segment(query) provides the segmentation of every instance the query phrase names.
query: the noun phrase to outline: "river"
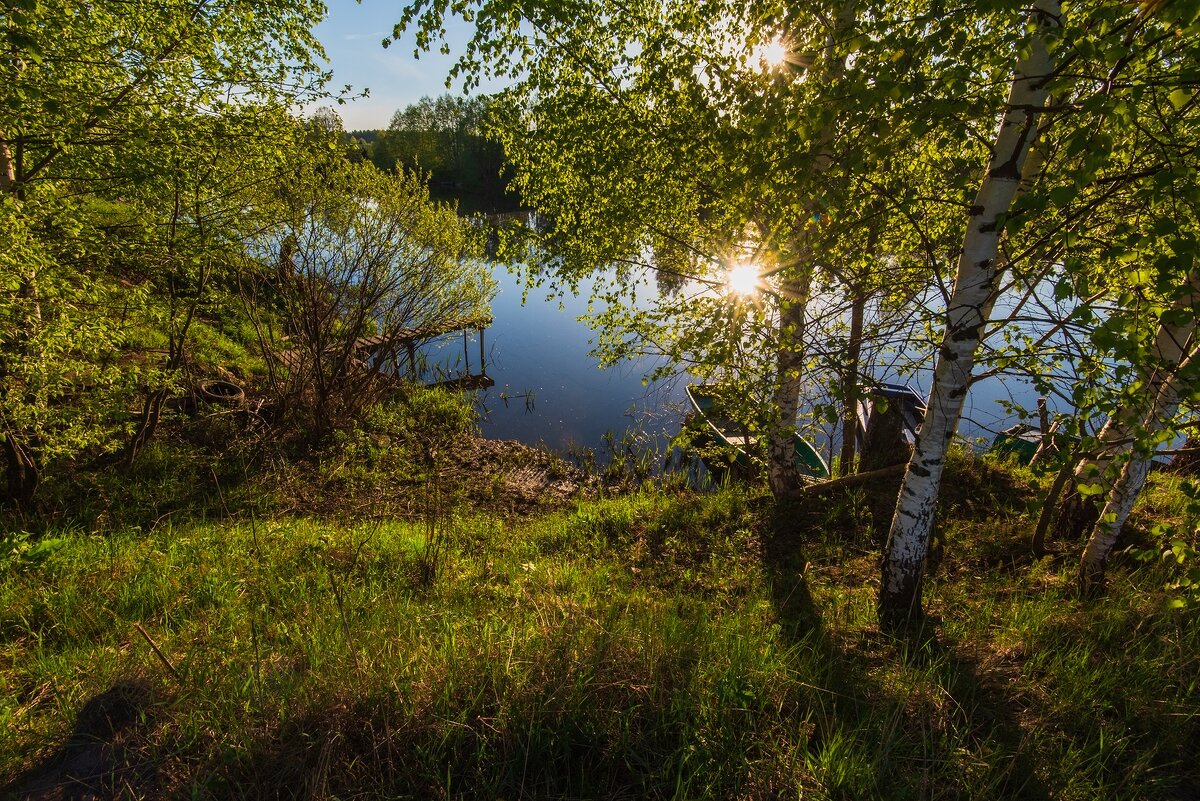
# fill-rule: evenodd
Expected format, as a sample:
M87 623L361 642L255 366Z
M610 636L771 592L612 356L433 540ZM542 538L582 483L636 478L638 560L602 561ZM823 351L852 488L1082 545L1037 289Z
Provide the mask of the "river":
M639 443L662 450L677 431L686 409L683 377L645 384L642 379L657 365L647 359L602 369L591 353L595 333L579 318L587 312L590 283L581 284L579 295L563 297L535 287L527 292L503 264L492 267L499 291L493 303L494 324L483 335L487 375L496 382L493 388L477 392L481 434L491 439L512 439L569 454L591 449L602 461L606 455L605 435L635 437ZM1016 421L1000 401L1014 402L1032 409L1036 395L1029 383L1010 377L986 379L971 389L959 433L983 447L996 433ZM451 340L442 344L442 361L460 371L464 350L461 341ZM928 366L905 378L923 395L928 391L932 373ZM465 350L472 373L479 370L479 347L475 335ZM813 439L828 457L832 426ZM882 369L877 373L882 380L897 380ZM647 281L647 292L653 292L652 282Z
M619 438L630 431L644 440L662 444L677 432L683 406L683 382L676 380L643 385L643 377L657 365L647 359L602 369L591 352L595 332L578 319L587 312L591 283L582 284L579 296L551 296L546 289L533 288L522 303L523 288L517 278L500 264L492 271L500 289L493 303L494 326L487 331L488 374L497 382L495 387L479 394L483 436L545 445L562 453L574 448L590 448L599 452L607 432Z

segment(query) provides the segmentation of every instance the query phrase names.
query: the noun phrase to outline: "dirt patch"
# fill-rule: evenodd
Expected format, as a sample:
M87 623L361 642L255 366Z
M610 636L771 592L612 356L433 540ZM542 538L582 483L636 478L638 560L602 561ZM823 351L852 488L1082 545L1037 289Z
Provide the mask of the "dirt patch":
M498 510L523 513L573 502L580 499L595 496L601 489L600 479L583 471L556 454L531 447L515 441L474 438L447 454L438 467L439 478L454 486L462 487L472 504Z
M366 465L351 459L331 468L329 463L298 461L264 479L265 491L277 502L277 513L352 519L375 517L420 518L435 510L440 514L455 509L519 515L555 508L597 495L604 487L600 478L581 469L556 454L512 441L467 437L431 450L419 450L398 442L387 443L404 463Z

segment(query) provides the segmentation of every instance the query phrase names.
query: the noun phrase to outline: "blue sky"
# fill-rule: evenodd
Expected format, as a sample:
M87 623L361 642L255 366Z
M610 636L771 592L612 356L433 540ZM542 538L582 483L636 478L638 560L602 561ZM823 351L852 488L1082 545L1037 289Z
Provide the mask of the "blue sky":
M447 90L445 80L455 58L434 52L422 54L419 60L413 57L414 44L410 35L385 50L380 42L391 33L403 4L395 0L329 0L329 15L314 31L326 49L333 75L331 87L337 89L350 83L356 92L369 88L369 96L334 108L342 118L347 130L386 128L394 111L426 96L435 96L450 91L461 95L461 84ZM460 21L447 26L452 46L466 44L471 28Z

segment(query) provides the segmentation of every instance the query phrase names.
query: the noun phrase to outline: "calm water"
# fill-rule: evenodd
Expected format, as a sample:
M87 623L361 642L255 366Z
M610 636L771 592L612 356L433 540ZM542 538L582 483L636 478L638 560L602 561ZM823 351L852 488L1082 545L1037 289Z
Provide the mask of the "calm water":
M487 372L497 386L478 393L482 435L495 439L513 439L532 445L544 445L560 452L589 447L603 457L605 435L634 435L641 442L663 447L677 431L686 407L682 378L643 385L643 377L657 365L649 360L602 369L590 354L594 332L579 318L586 313L590 284L581 285L579 297L547 297L547 289L532 288L522 304L522 287L502 264L492 269L500 288L493 304L494 325L483 335ZM1012 378L991 378L974 386L968 398L959 432L969 438L990 439L995 433L1016 421L998 401L1009 400L1033 408L1035 395L1028 383ZM460 372L464 350L460 339L442 343L440 361ZM923 394L928 390L932 372L926 369L906 379ZM479 346L474 334L466 350L471 372L479 372ZM829 435L813 437L823 452L829 452ZM882 370L880 378L896 380Z
M582 284L579 297L548 297L546 289L532 288L523 304L521 284L502 264L492 268L500 289L492 305L494 324L483 334L487 373L496 383L495 387L478 393L482 435L494 439L514 439L532 445L542 444L563 453L573 448L590 448L600 453L606 433L619 438L627 433L663 445L677 432L685 399L682 381L672 380L643 385L643 377L657 365L648 359L603 370L590 354L594 332L577 318L586 313L590 284ZM443 344L443 360L458 366L464 353L461 340ZM467 352L472 373L479 369L479 346L473 335Z

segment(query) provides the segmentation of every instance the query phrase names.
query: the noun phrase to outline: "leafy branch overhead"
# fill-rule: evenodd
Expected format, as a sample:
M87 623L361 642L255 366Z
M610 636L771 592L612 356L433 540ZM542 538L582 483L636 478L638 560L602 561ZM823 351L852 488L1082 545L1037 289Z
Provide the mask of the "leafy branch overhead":
M454 71L469 81L502 74L514 83L503 95L500 132L523 197L555 222L544 238L551 274L571 287L598 265L637 265L681 275L684 287L718 286L723 273L744 260L755 260L769 289L743 314L697 291L672 295L648 311L610 309L602 319L602 347L611 358L657 350L702 376L735 370L767 390L767 413L790 426L804 376L838 386L846 438L854 427L854 407L882 364L922 366L941 355L924 430L893 529L892 572L902 560L905 588L883 604L919 613L919 580L937 505L938 473L959 422L964 395L980 376L1021 375L1060 399L1066 424L1082 436L1095 435L1095 420L1132 395L1155 394L1143 377L1184 363L1154 355L1157 322L1176 327L1197 310L1178 295L1195 270L1199 10L1194 3L1059 5L1008 2L928 7L899 2L745 3L650 2L529 4L510 0L429 0L405 5L395 33L415 29L419 48L444 45L444 22L457 14L475 27ZM1148 443L1169 437L1177 403L1151 404L1136 428ZM610 301L623 290L619 269L615 284L600 289ZM790 491L782 472L772 488Z

